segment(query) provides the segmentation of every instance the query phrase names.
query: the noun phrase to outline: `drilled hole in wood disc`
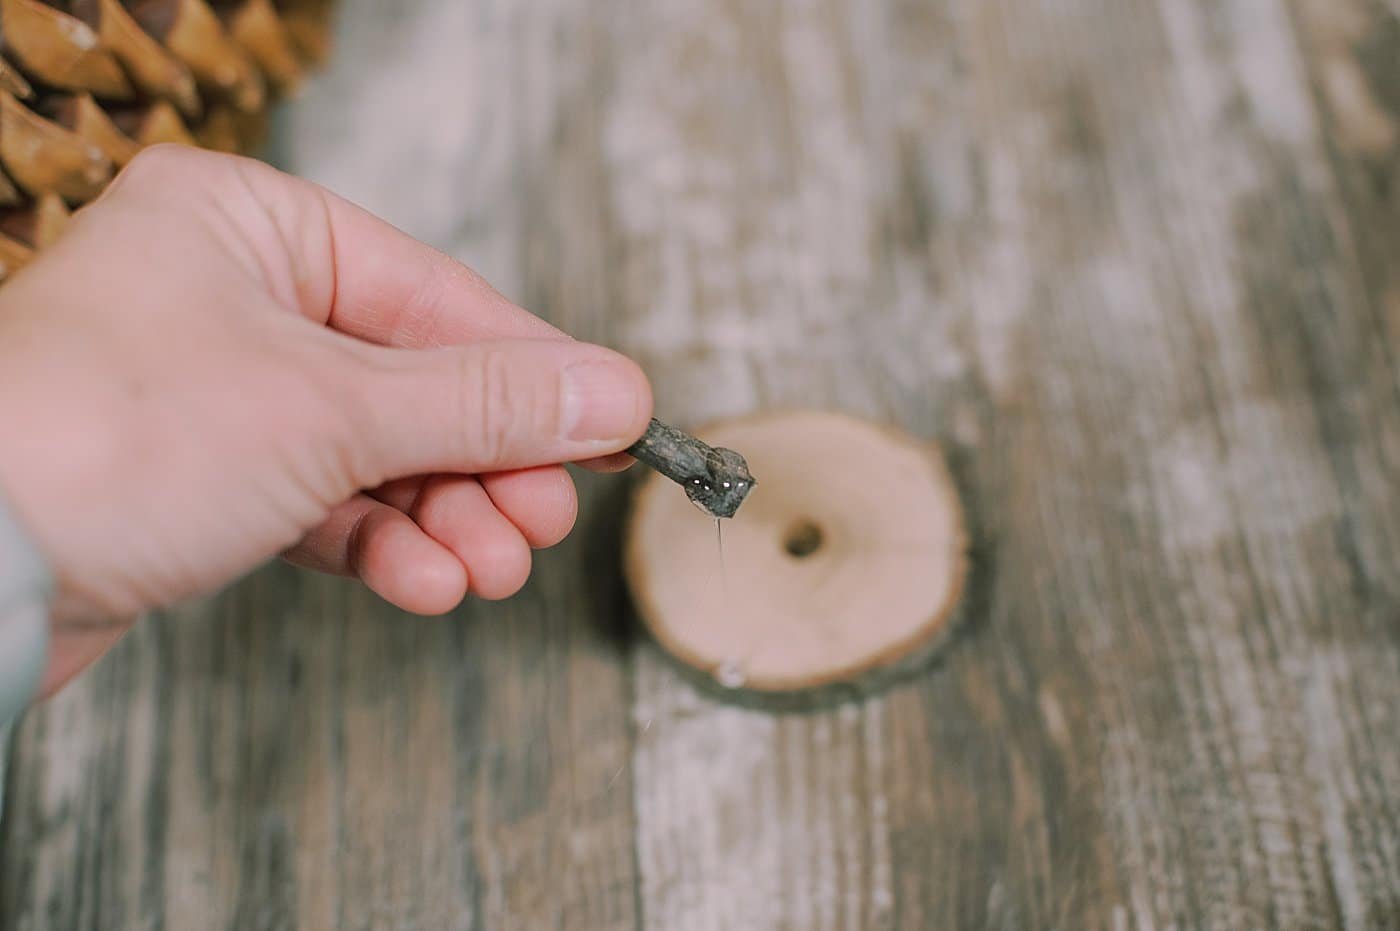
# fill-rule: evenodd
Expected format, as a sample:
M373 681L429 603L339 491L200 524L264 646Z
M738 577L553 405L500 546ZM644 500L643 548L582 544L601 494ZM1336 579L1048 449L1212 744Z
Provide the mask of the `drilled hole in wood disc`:
M761 692L795 692L838 683L858 683L941 643L961 592L966 566L962 506L939 449L929 443L845 415L823 412L787 412L761 415L712 425L696 434L710 444L734 449L745 456L758 483L735 518L723 522L724 559L722 571L714 521L701 514L672 483L651 474L639 486L625 541L625 575L644 622L660 644L677 659L726 687Z
M801 559L813 555L820 549L824 540L824 534L820 526L808 519L800 519L791 526L784 536L784 548L790 556Z

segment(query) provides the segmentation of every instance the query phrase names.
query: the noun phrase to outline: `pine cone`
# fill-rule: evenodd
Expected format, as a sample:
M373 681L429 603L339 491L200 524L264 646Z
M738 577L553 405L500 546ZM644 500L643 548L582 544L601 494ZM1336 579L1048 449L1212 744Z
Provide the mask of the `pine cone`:
M161 142L189 144L223 151L249 153L262 145L270 104L296 90L306 69L322 62L328 53L333 0L0 0L0 281L59 236L71 211L94 198L142 147Z

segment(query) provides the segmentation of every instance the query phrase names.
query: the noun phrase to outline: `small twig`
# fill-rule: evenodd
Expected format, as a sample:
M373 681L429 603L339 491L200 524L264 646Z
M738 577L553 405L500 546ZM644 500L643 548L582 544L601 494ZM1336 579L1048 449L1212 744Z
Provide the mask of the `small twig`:
M647 431L637 443L626 452L683 487L689 499L710 515L717 518L732 518L755 483L744 458L733 450L712 447L685 433L653 419Z

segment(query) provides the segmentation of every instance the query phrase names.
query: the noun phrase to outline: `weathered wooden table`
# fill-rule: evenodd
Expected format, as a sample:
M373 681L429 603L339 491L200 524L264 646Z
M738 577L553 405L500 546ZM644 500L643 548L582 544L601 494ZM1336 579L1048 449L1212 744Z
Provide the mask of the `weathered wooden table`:
M579 335L632 352L655 373L659 410L680 422L785 405L832 407L893 421L949 446L974 527L971 627L936 669L878 699L810 715L737 710L694 692L635 631L617 573L618 478L588 480L581 531L539 563L522 597L429 623L400 617L357 588L275 567L211 601L152 621L76 687L26 720L12 757L0 879L0 926L23 929L870 928L1400 928L1400 10L1394 0L668 0L640 4L558 0L347 1L335 64L283 118L278 158L471 263L514 298Z

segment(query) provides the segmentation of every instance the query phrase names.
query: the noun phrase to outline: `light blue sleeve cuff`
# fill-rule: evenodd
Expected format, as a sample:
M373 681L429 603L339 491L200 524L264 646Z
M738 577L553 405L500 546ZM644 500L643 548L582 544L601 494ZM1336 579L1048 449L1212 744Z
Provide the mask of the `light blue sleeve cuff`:
M24 530L0 497L0 728L11 723L34 698L47 665L50 627L48 613L52 581L46 565Z

